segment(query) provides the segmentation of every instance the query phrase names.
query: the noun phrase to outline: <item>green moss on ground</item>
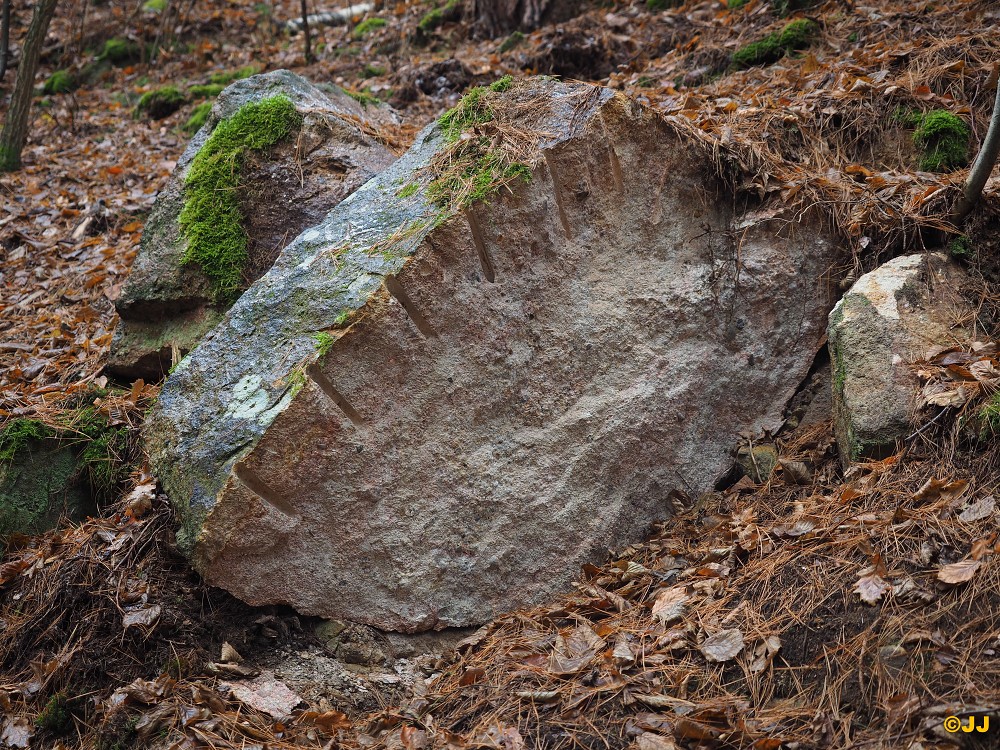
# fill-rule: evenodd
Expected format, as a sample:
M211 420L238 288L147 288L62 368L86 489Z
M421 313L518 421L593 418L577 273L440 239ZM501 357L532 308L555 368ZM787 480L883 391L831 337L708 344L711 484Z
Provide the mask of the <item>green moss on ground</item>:
M212 98L218 96L225 88L224 84L211 83L209 84L199 84L188 87L188 94L193 98Z
M913 136L914 144L922 150L920 168L925 171L934 172L947 172L966 165L968 161L970 131L967 125L956 115L946 110L938 109L919 116Z
M356 40L361 40L374 31L387 25L387 20L377 17L370 17L360 22L352 31L352 38Z
M739 9L748 4L751 0L727 0L727 8L731 10Z
M254 65L249 65L238 69L230 71L225 71L212 74L209 77L210 83L226 86L236 80L245 79L259 72L259 68Z
M62 692L58 692L51 697L35 719L35 726L56 736L66 735L72 727L72 719L71 702L66 694Z
M76 82L73 75L69 71L63 70L57 70L46 80L42 90L46 94L58 94L69 93L73 91L77 88Z
M733 53L732 65L739 69L774 63L790 52L802 49L809 45L819 31L818 23L805 18L791 21L779 32L774 32L759 40L749 44Z
M287 137L301 125L301 116L287 96L279 95L242 106L232 117L220 122L192 162L185 180L185 202L180 215L180 226L187 243L183 263L197 263L211 282L216 298L222 302L232 302L244 288L243 271L248 261L246 235L239 203L240 173L247 151L264 151Z
M385 68L370 63L366 64L362 72L362 78L366 79L376 77L383 76L387 72Z
M145 115L154 120L164 119L178 110L186 101L185 95L175 86L170 85L143 94L136 106L135 111L137 116Z
M114 65L126 65L131 63L138 62L141 58L141 49L139 45L127 40L117 38L113 38L106 41L104 46L97 59L100 61L110 63Z
M212 102L202 102L194 107L189 118L183 127L184 131L189 134L193 134L199 130L207 121L210 115L213 104Z
M678 7L683 4L683 0L646 0L647 8L652 11L658 11L670 8Z
M954 239L948 244L947 248L950 255L957 259L969 260L975 257L975 251L971 242L968 236L963 235Z

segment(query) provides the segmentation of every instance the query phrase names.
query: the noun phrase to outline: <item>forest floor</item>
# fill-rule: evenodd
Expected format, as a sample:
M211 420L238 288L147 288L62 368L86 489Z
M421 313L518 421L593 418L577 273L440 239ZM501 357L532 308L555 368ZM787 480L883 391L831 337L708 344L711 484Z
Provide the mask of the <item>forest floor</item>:
M678 514L644 542L584 571L574 593L543 607L504 616L439 660L402 659L392 668L346 670L328 657L313 625L288 611L252 609L202 584L173 549L170 505L140 469L100 518L11 544L0 568L0 746L129 748L297 747L488 748L863 747L1000 746L1000 545L997 541L998 462L993 445L962 440L956 407L888 459L841 473L827 420L777 436L781 467L762 484L745 481L703 498L678 498ZM401 144L457 100L466 88L506 75L545 74L603 83L660 110L740 177L740 189L767 201L815 206L854 252L853 266L841 269L844 285L890 256L950 245L984 286L977 338L993 338L1000 237L996 179L960 236L945 218L966 171L929 171L913 132L921 113L944 108L969 126L973 154L985 132L997 82L1000 10L986 0L814 4L788 14L795 2L751 1L735 10L713 1L654 11L640 1L592 3L578 16L496 40L478 40L442 3L442 24L419 31L433 3L398 1L369 14L386 24L313 26L316 61L306 65L301 34L289 37L282 24L300 11L297 2L116 5L68 0L60 6L45 47L42 76L66 69L83 82L74 92L38 95L23 170L0 177L0 425L24 416L52 422L72 404L90 403L134 434L156 384L111 384L101 371L115 324L113 303L138 248L144 218L187 141L184 127L200 100L189 89L251 66L260 71L283 68L391 103L402 113ZM274 678L275 654L293 654L336 672L335 686L290 697ZM807 17L817 25L795 51L741 70L741 50ZM168 84L188 92L186 105L160 121L134 115L141 94ZM156 62L95 60L111 37L162 47ZM991 735L948 733L942 721L977 713L998 725ZM14 47L30 18L30 2L14 0Z

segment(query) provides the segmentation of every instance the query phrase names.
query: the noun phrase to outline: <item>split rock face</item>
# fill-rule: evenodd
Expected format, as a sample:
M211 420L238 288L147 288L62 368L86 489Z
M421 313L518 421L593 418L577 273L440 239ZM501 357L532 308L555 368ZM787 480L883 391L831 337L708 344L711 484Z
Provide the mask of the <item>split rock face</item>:
M240 201L248 243L249 264L241 271L247 286L265 273L285 245L301 231L320 222L329 210L396 159L374 136L382 128L396 124L396 115L386 107L363 107L339 89L322 90L289 71L280 70L239 80L225 89L216 100L207 123L195 135L180 158L173 175L159 195L144 230L140 250L115 306L120 318L107 368L110 373L124 378L157 380L169 370L174 350L186 353L221 319L229 302L215 295L210 282L196 263L184 263L187 243L178 220L185 202L184 183L193 161L219 122L233 116L242 106L281 94L288 98L302 117L302 125L289 137L264 152L250 154L241 168Z
M444 210L427 196L447 143L441 125L426 129L409 152L286 247L277 261L167 380L146 430L152 460L184 522L179 538L206 579L253 604L286 603L303 612L407 632L479 624L504 611L538 602L566 588L581 566L644 536L652 522L670 516L670 491L707 492L730 465L739 433L774 429L821 343L830 306L826 273L840 252L816 227L734 210L732 193L717 177L713 163L658 114L606 89L534 79L495 95L497 109L509 113L503 132L520 132L531 177L461 210Z

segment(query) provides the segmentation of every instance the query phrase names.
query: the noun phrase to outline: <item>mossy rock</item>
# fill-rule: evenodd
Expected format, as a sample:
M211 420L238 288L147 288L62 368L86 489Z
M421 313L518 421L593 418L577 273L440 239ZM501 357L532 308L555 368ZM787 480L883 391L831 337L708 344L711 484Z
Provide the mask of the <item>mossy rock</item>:
M140 99L136 107L137 116L144 115L154 120L164 119L178 110L186 101L185 95L175 86L167 86L145 93Z
M458 20L461 14L462 4L460 0L450 0L442 6L436 7L424 15L418 23L418 30L424 34L429 34L447 22Z
M189 118L183 127L185 132L192 135L205 125L208 120L212 109L212 102L201 102L192 109Z
M77 88L77 83L72 73L66 70L57 70L48 78L43 86L43 92L46 94L59 94L70 93Z
M375 31L386 26L388 22L384 19L379 17L370 17L360 22L352 31L352 38L356 40L361 40L365 38L370 34Z
M777 465L778 459L778 454L776 449L772 444L754 445L755 446L745 445L740 447L737 457L737 463L744 475L757 484L767 481Z
M740 69L769 64L776 62L787 54L804 48L809 45L819 32L819 25L810 19L791 20L780 32L774 32L759 40L749 44L735 52L732 59L733 66Z
M164 376L178 354L184 355L205 334L204 321L215 321L251 282L266 272L282 247L303 230L319 222L329 209L394 160L390 152L367 133L396 122L395 116L386 106L363 106L335 87L328 94L286 70L238 79L221 93L213 105L205 102L192 112L185 128L198 129L171 178L158 197L143 233L141 250L116 305L121 319L107 369L122 378L142 377L150 382Z
M136 43L126 40L118 38L113 38L106 41L102 50L97 59L102 62L107 62L117 66L123 66L137 62L141 59L142 53L141 47Z
M7 423L0 432L0 543L13 534L36 534L55 527L60 520L81 521L87 516L96 514L101 504L112 501L128 477L137 454L129 429L125 426L109 424L108 419L91 406L64 414L56 427L32 420L17 419Z

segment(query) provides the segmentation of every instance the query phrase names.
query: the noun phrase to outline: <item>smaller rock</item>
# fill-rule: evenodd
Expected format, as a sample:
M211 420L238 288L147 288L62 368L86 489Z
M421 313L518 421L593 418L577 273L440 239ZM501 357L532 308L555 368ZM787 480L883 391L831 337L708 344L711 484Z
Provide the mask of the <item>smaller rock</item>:
M740 446L737 456L737 463L744 475L748 477L754 482L759 484L767 480L770 476L778 462L778 454L774 445L764 444L754 446L746 445Z
M893 454L897 443L914 429L915 402L920 387L911 364L921 360L931 348L953 345L969 338L963 324L975 318L973 309L961 293L969 278L956 263L944 255L934 253L898 257L858 279L829 315L828 341L832 362L835 436L844 466L863 458L878 458Z

